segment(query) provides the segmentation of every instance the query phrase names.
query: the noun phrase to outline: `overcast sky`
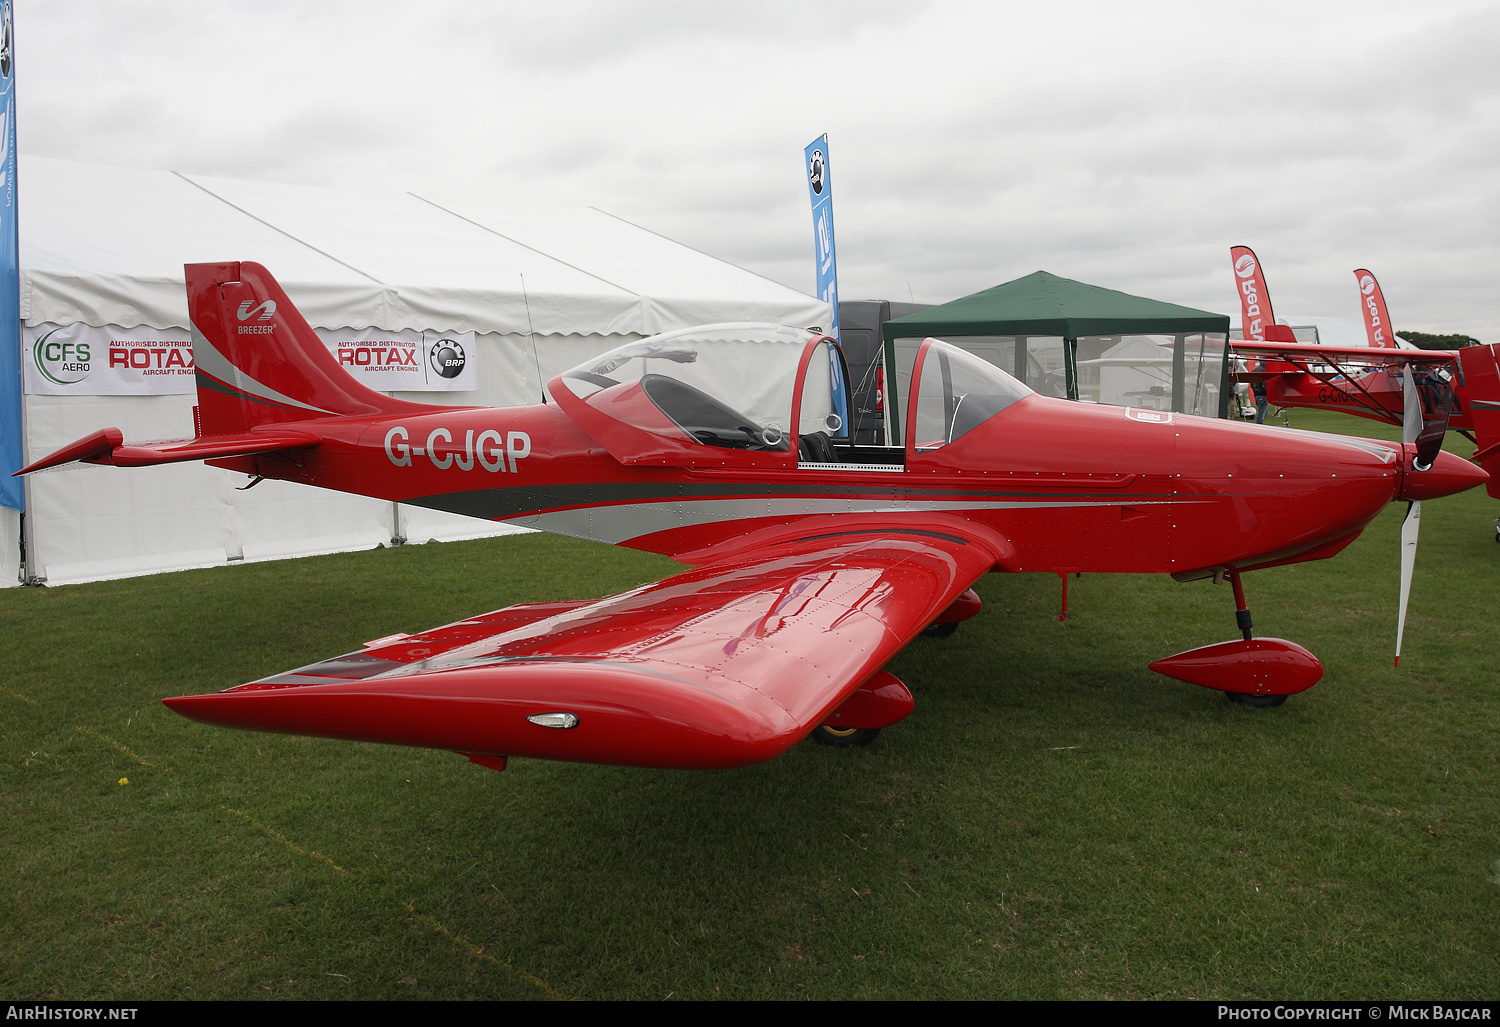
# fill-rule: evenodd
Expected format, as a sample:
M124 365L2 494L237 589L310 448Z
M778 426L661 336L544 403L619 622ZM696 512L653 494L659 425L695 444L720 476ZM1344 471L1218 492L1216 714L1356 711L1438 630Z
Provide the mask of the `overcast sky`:
M1237 316L1227 250L1243 242L1261 256L1277 312L1358 318L1353 268L1367 266L1379 276L1398 328L1465 333L1500 342L1500 58L1500 5L1459 0L1193 3L567 2L532 3L16 0L18 134L23 154L284 182L598 206L804 291L813 291L812 228L801 161L804 144L829 133L842 296L941 302L1038 270Z

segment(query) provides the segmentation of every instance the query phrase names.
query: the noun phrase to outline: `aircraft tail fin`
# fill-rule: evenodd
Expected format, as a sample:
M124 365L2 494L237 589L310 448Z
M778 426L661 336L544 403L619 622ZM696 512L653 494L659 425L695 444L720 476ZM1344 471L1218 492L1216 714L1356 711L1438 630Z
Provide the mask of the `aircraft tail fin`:
M1383 293L1373 273L1364 269L1356 269L1354 273L1361 295L1362 318L1367 334L1369 346L1379 348L1398 348Z
M360 385L340 366L273 277L263 266L249 261L187 265L185 270L199 402L196 430L197 436L238 435L258 426L336 416L429 413L435 408L393 399Z
M1461 374L1458 398L1472 420L1478 449L1474 459L1490 476L1486 488L1491 497L1500 499L1500 345L1476 345L1462 348L1457 352Z

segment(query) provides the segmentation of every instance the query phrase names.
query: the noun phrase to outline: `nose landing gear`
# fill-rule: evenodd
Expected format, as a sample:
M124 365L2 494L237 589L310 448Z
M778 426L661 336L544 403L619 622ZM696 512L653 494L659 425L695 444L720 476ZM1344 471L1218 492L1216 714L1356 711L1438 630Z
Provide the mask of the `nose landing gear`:
M1225 572L1232 585L1236 609L1235 615L1237 624L1246 642L1252 641L1253 635L1252 616L1247 606L1239 573L1232 569ZM1259 694L1251 692L1241 692L1225 691L1224 696L1230 702L1255 708L1273 708L1284 703L1288 697L1284 694Z
M1183 652L1151 663L1151 669L1175 678L1224 692L1229 701L1250 707L1267 708L1282 705L1288 695L1303 691L1322 678L1323 667L1316 657L1300 645L1283 639L1253 637L1252 623L1237 569L1228 568L1215 579L1229 578L1233 587L1236 606L1236 621L1242 633L1242 640L1221 643Z

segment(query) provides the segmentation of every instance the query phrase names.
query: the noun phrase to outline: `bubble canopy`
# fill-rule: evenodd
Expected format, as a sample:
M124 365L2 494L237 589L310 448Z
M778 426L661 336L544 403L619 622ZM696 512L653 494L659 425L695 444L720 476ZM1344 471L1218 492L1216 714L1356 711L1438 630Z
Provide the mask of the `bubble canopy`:
M564 372L556 381L588 406L633 427L657 434L682 432L698 444L722 449L786 453L793 444L789 432L799 367L805 348L821 336L806 329L755 323L728 323L691 328L625 344Z

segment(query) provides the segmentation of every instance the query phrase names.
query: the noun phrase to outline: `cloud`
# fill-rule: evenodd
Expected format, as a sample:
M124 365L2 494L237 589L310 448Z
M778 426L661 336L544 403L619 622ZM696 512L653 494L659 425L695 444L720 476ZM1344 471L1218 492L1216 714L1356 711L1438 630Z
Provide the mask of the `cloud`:
M801 167L802 145L829 132L843 295L941 301L1040 269L1191 305L1234 312L1227 247L1248 242L1265 259L1279 308L1353 316L1352 267L1375 269L1402 326L1500 339L1500 317L1488 299L1500 265L1493 229L1500 211L1500 81L1488 69L1500 38L1500 10L1465 1L1305 3L1262 0L1250 20L1227 8L1192 3L920 4L743 4L563 2L558 4L230 3L207 5L148 0L129 5L55 0L18 9L21 147L41 155L299 182L596 205L806 291L812 290L811 225Z

